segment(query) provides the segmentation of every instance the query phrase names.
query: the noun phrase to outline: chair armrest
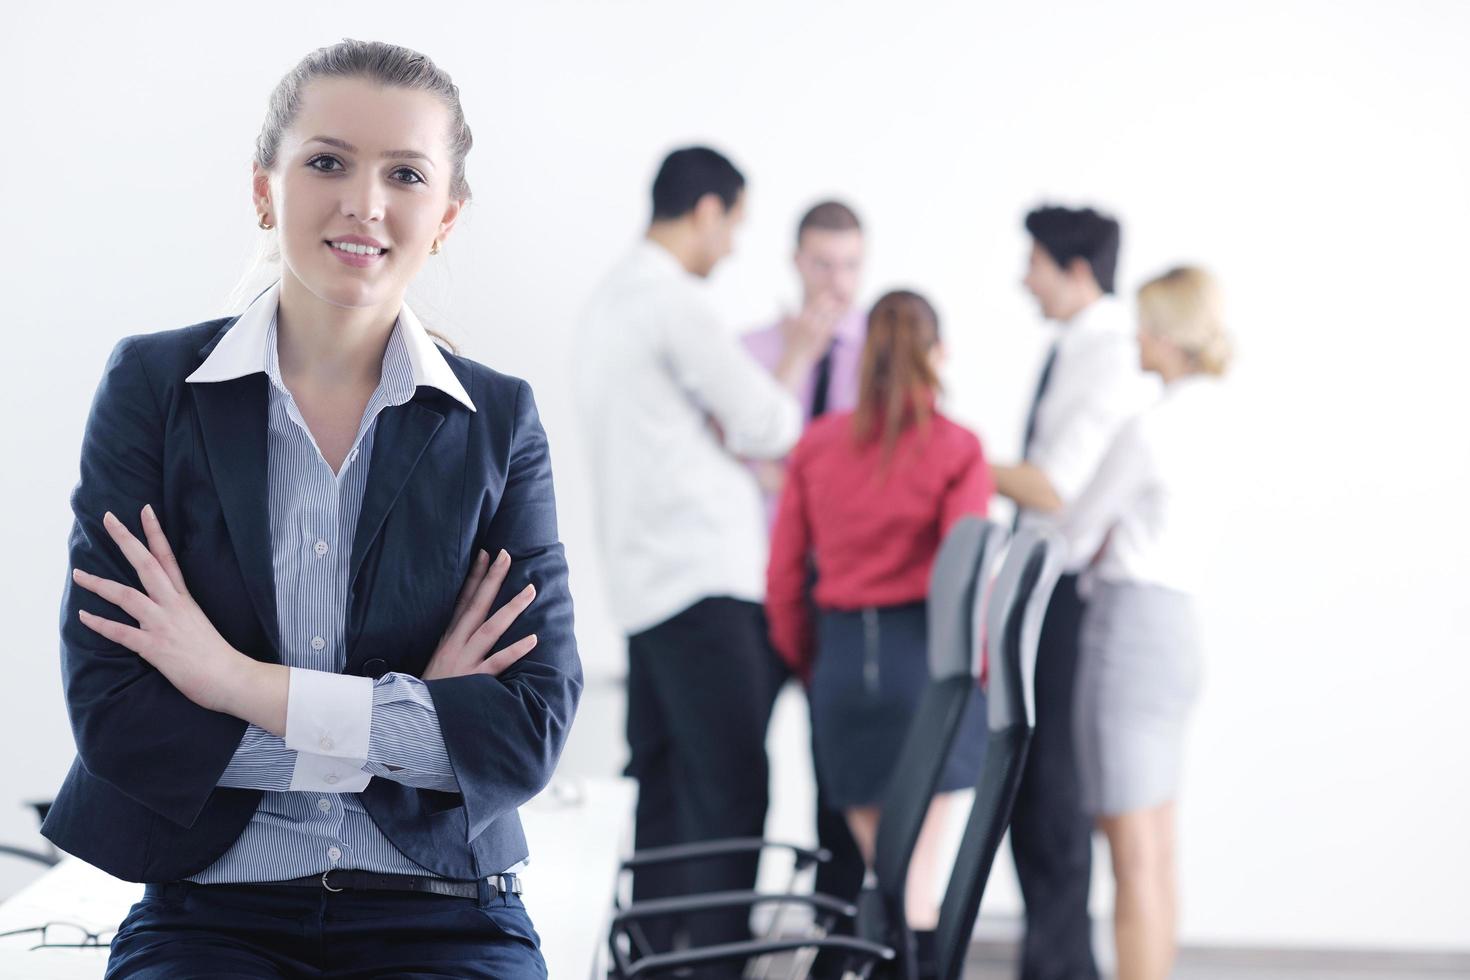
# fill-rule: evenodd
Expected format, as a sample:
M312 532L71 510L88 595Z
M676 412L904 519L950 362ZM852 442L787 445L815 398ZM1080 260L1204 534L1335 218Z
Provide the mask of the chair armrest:
M647 956L632 964L627 971L627 978L648 976L683 967L730 961L739 961L762 955L804 949L839 950L865 959L871 963L892 961L896 955L891 948L869 941L842 936L800 937L721 944L690 950Z
M752 891L724 891L647 900L636 903L619 910L613 918L614 927L639 919L674 914L681 914L739 907L752 907L763 904L788 904L806 905L818 911L826 912L845 919L855 918L858 909L853 904L821 894L785 893L767 893Z
M778 849L791 851L799 869L832 860L830 851L822 848L809 848L799 845L756 838L730 838L639 850L621 863L622 870L632 870L658 864L683 862L756 852L766 849Z

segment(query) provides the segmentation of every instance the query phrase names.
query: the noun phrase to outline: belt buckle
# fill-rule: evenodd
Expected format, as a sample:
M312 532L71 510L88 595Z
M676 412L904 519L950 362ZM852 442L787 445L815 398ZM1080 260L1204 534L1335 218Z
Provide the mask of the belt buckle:
M322 886L328 891L334 893L341 893L344 889L331 886L328 880L328 876L336 869L328 869L322 873L321 878Z
M503 896L507 894L518 896L522 895L522 886L518 875L504 873L489 876L488 881L496 890L498 896Z

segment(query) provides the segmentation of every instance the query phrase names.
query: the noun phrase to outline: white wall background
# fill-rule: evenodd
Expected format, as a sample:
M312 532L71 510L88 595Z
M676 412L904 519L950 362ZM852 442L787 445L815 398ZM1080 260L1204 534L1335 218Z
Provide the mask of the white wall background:
M1124 291L1174 260L1203 260L1224 278L1242 354L1234 381L1241 447L1219 587L1209 600L1208 688L1194 728L1182 814L1185 939L1200 942L1470 948L1469 652L1464 493L1470 474L1466 269L1470 267L1470 7L1459 3L1044 4L888 3L294 3L263 0L234 9L189 3L16 5L0 38L5 189L0 236L5 378L0 387L0 612L5 630L0 707L0 840L36 840L19 800L52 794L72 753L58 682L56 620L81 425L106 354L119 337L215 317L256 241L247 162L271 86L305 51L345 36L390 40L426 51L455 75L478 140L468 170L479 199L420 290L420 306L477 358L533 381L552 440L563 521L592 691L566 767L614 771L621 710L610 685L623 656L604 606L566 366L569 331L584 295L640 228L652 169L671 145L704 139L726 149L751 177L750 224L713 289L735 325L755 324L796 294L787 259L795 216L819 195L840 194L858 204L872 233L870 291L916 284L936 299L952 342L950 410L978 428L994 458L1012 457L1045 335L1018 284L1026 244L1019 219L1037 200L1096 201L1125 220ZM778 824L804 834L800 762L782 763ZM798 711L773 736L788 756L806 751ZM1001 869L986 913L1017 908L1009 872ZM0 895L31 873L9 861L0 866Z

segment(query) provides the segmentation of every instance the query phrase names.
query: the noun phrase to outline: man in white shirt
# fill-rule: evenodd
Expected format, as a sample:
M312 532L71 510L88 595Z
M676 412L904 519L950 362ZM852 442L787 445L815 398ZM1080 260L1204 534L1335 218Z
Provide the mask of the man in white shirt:
M599 537L615 616L629 638L627 732L631 756L627 773L640 781L634 845L639 849L711 839L762 836L768 793L764 737L779 666L767 640L763 610L767 541L760 491L743 459L779 459L789 451L801 431L802 411L794 395L822 354L826 337L816 330L796 334L772 373L763 368L726 328L707 301L701 282L730 251L734 231L744 215L744 179L728 159L706 147L676 149L664 161L653 185L653 218L647 234L598 288L588 307L577 351L577 392L594 475ZM757 854L690 865L659 865L635 873L634 898L639 901L689 892L750 889L754 886ZM681 925L694 946L749 938L747 914L739 910L685 917ZM649 922L648 936L656 949L670 949L676 922Z
M1120 236L1119 222L1094 210L1041 207L1028 214L1025 225L1033 241L1024 284L1037 301L1044 317L1058 325L1058 335L1046 359L1027 419L1022 463L995 467L997 490L1017 505L1017 524L1056 525L1090 480L1120 427L1156 396L1157 386L1141 372L1134 323L1113 292ZM1012 849L1026 907L1027 925L1020 972L1022 980L1097 980L1087 908L1091 869L1091 823L1080 807L1072 726L1073 684L1083 603L1077 592L1077 577L1091 556L1072 555L1050 601L1041 634L1036 665L1036 727L1011 824Z

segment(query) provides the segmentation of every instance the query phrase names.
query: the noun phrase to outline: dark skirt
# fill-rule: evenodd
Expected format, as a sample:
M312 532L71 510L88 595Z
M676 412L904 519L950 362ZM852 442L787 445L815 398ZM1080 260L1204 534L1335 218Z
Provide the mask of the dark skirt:
M817 777L831 805L840 808L879 804L896 765L900 750L928 681L926 604L922 603L849 611L821 610L818 619L818 648L812 674L810 697ZM981 769L988 729L984 694L976 687L966 708L956 740L942 771L938 792L973 787Z

